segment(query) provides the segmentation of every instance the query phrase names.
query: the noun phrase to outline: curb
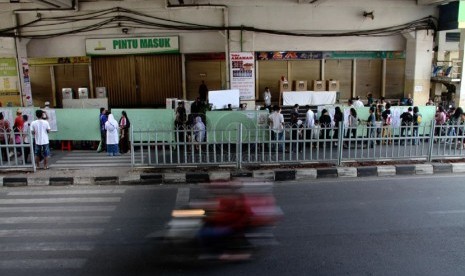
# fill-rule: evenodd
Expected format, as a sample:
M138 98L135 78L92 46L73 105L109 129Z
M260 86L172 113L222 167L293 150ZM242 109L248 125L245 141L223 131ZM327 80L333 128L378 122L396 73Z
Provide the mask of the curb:
M287 169L240 171L228 172L230 171L194 172L135 174L130 174L125 176L97 177L52 177L48 178L31 176L29 177L10 177L6 176L0 177L0 186L7 187L42 186L97 185L142 185L165 184L196 184L214 182L226 182L236 178L252 178L267 181L277 181L282 182L298 180L302 181L329 178L384 177L395 176L418 175L455 174L465 173L465 163L432 163L431 164L397 165L354 167L310 168Z

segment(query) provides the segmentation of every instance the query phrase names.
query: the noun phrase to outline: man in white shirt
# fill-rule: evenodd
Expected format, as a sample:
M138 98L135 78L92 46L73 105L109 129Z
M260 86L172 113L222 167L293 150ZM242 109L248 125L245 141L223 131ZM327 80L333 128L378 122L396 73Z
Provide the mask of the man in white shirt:
M364 103L361 101L359 96L357 96L355 102L354 100L353 107L355 108L359 108L364 107Z
M44 161L44 169L48 169L48 160L50 155L49 140L48 134L50 130L50 126L48 122L43 117L43 113L45 112L41 110L37 110L36 113L37 120L33 121L30 126L31 131L34 136L35 141L35 145L34 149L36 166L38 169L42 157Z
M271 141L282 141L284 136L284 118L282 114L281 113L281 109L279 106L275 105L274 107L273 105L273 112L269 117L270 125L272 130L271 133ZM282 151L283 147L282 142L278 143L278 151Z
M314 126L315 122L315 118L314 113L311 109L310 106L307 105L306 108L307 108L306 117L306 121L305 125L307 129L312 129Z
M315 126L315 115L313 111L311 109L309 105L307 105L306 108L307 108L305 124L306 131L305 135L305 139L312 139L312 133Z

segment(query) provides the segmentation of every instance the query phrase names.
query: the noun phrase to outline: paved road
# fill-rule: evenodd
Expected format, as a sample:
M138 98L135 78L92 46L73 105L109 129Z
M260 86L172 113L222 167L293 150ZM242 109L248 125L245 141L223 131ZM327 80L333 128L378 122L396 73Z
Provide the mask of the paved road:
M192 199L200 191L194 186L152 186L32 187L17 189L0 188L0 275L226 275L465 275L465 183L462 176L449 176L379 178L344 180L320 180L309 183L283 183L275 185L275 194L286 215L280 225L274 231L280 243L252 262L202 267L168 266L158 261L155 245L147 243L144 237L148 233L162 228L176 202L179 191L188 192Z

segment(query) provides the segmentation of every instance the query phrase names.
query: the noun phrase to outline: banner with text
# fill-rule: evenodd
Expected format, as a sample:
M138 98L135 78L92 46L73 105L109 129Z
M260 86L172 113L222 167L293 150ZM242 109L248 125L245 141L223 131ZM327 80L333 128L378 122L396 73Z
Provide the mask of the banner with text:
M16 58L0 58L0 102L5 105L11 104L9 105L19 105L20 101L19 83L18 79Z
M119 38L112 38L90 39L86 39L86 51L87 55L95 56L96 55L116 55L139 54L158 54L179 53L179 36L168 36L166 37L141 37Z
M255 72L254 68L255 64L254 52L234 52L230 54L230 71L231 89L236 89L240 91L240 100L255 100Z

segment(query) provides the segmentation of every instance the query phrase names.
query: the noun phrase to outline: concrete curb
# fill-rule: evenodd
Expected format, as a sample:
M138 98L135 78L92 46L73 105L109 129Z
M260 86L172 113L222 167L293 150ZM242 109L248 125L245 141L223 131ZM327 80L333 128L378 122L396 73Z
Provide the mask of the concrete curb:
M312 168L255 170L253 171L236 171L232 172L226 171L198 172L154 173L129 174L124 176L109 176L89 177L85 176L65 177L39 177L35 176L21 177L16 177L0 176L0 186L9 187L40 186L95 185L136 185L159 184L175 184L221 182L225 182L235 178L248 178L266 181L278 181L282 182L298 180L312 180L324 178L346 178L369 177L382 177L412 175L431 175L451 173L456 173L461 174L465 173L465 163L433 163L425 164L385 166L353 167Z

